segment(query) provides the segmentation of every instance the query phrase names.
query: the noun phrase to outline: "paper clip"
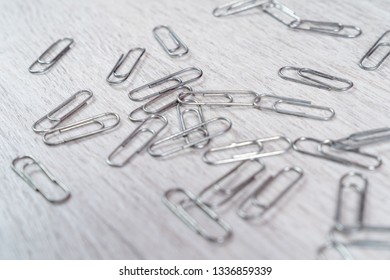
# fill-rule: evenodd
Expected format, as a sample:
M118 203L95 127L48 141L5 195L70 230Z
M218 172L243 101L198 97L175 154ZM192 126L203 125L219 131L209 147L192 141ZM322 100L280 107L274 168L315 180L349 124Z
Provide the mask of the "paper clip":
M200 192L198 196L201 201L209 207L213 209L217 208L222 206L228 202L245 188L252 182L255 181L258 174L265 170L265 165L259 160L248 160L240 163L230 170L225 174L209 185ZM247 169L250 165L256 165L256 171L252 172L249 176L242 180L237 184L232 187L220 187L225 182L231 184L231 180L234 178L241 178L243 170Z
M353 166L361 168L370 170L374 170L378 168L382 165L382 159L374 155L362 152L358 150L344 150L335 148L334 141L329 140L322 141L314 138L306 137L300 137L294 141L293 145L293 149L298 152L304 154L323 159L349 166ZM366 164L355 161L349 160L345 158L340 156L340 153L344 153L352 155L357 155L361 157L365 157L368 159L373 159L375 162L375 164ZM311 142L317 144L317 148L315 152L313 152L300 148L298 144L300 142ZM336 155L324 151L324 147L333 148Z
M41 133L46 132L55 128L66 119L86 105L88 101L92 98L93 94L90 90L82 90L77 92L59 105L47 114L41 118L33 124L32 129L37 133ZM43 122L47 121L52 126L45 128L43 126ZM68 110L61 116L55 116L60 112L66 109ZM77 99L81 99L73 108L71 106ZM65 108L68 106L72 108Z
M159 25L153 29L153 34L155 38L167 54L172 57L180 57L186 55L189 51L188 47L186 45L170 27L163 25ZM174 48L169 48L165 42L162 39L159 34L160 29L161 30L165 30L168 34L175 46Z
M181 104L177 104L176 109L177 107L177 111L179 122L179 126L181 131L183 131L187 129L188 128L186 124L185 117L185 115L193 114L197 117L198 123L204 123L205 121L202 108L199 104L194 108L187 108L183 110L181 110ZM202 135L202 137L206 137L210 134L209 133L206 126L202 127L201 126L198 130ZM193 146L193 148L201 149L208 145L211 139L207 139L204 143L200 143L196 145ZM184 136L184 137L187 144L191 143L190 135L189 135Z
M88 118L82 120L68 125L50 130L46 132L42 135L43 142L48 145L52 146L59 145L78 140L98 134L111 130L118 126L120 122L120 118L118 114L109 112L101 114ZM90 127L94 129L79 135L74 135L73 131L79 129L86 127ZM61 136L69 132L73 136L62 138ZM49 139L53 139L54 137L54 141Z
M165 192L165 193L162 199L163 203L181 220L193 231L208 241L221 244L227 241L232 235L232 230L230 226L211 209L205 204L196 196L190 192L182 189L172 189ZM218 236L214 236L206 229L193 217L190 214L185 208L182 203L184 201L191 201L191 206L195 206L196 208L200 210L209 218L219 227L223 230L223 234ZM179 193L187 197L176 204L171 201L173 195Z
M251 159L255 159L273 156L280 155L286 153L290 150L292 145L292 141L288 138L284 136L276 136L254 140L247 141L235 143L220 147L212 148L205 152L202 158L207 164L216 165L235 162L247 160ZM244 152L240 154L235 154L227 158L221 159L209 159L210 154L215 154L222 151L226 151L249 147L254 145L255 151L251 152ZM264 143L276 142L278 141L287 143L287 147L278 150L268 151L264 151Z
M330 91L345 91L351 89L353 86L353 82L346 79L341 78L323 73L318 71L307 68L302 68L290 66L285 66L280 69L278 73L281 78L290 81L306 85L313 87ZM320 81L309 76L311 75L326 79L333 81L337 81L348 85L344 87L337 87ZM299 75L301 79L299 79L287 76L283 73L286 71L294 71L298 75Z
M195 146L208 140L224 134L231 129L232 125L231 121L225 118L221 117L217 117L198 124L178 133L172 135L162 139L155 142L149 146L148 151L151 156L158 157L165 157L181 151ZM172 148L165 151L155 151L155 147L170 141L181 139L199 131L199 128L208 127L212 124L216 124L217 123L225 123L226 127L218 131L213 133L209 133L207 136L194 140L189 143Z
M386 141L390 141L390 128L385 127L383 128L374 129L351 134L347 137L333 141L334 143L334 147L340 149L351 150L358 149L363 146L369 145Z
M345 25L335 22L328 22L308 20L300 20L291 23L289 27L293 29L312 32L328 35L336 37L349 38L356 38L362 34L362 30L356 26L350 25Z
M341 177L339 184L338 196L337 201L335 219L335 226L338 230L342 231L352 229L357 229L363 227L364 221L364 214L366 197L368 186L368 180L365 176L360 173L354 172L349 172ZM344 196L347 189L353 190L358 196L358 208L357 214L352 224L348 224L343 221L343 206Z
M232 15L247 11L254 8L261 7L269 2L270 1L252 0L245 0L241 1L237 1L222 5L215 8L212 13L215 17L223 17Z
M364 65L365 61L369 59L378 49L382 47L386 47L390 48L390 40L387 40L383 42L382 41L387 34L390 34L390 30L388 30L379 38L369 50L363 57L360 61L359 64L360 67L365 70L372 71L378 69L385 61L389 56L390 55L390 51L385 55L383 57L376 65L370 66Z
M277 204L286 194L303 176L303 170L298 167L286 167L278 172L277 174L269 177L251 194L244 200L238 208L237 212L238 216L245 220L252 220L261 216L265 214L269 210ZM263 202L259 200L259 195L268 188L278 177L290 172L295 172L298 176L290 183L274 198L269 202Z
M158 115L163 113L176 106L178 102L176 98L178 92L189 92L182 96L184 98L190 95L191 88L186 86L182 86L180 87L166 91L160 94L134 110L130 113L128 117L131 121L135 122L139 122L143 121L152 114ZM152 109L155 103L162 103L162 100L172 96L172 101L169 102L156 109ZM140 112L144 113L144 118L135 117L136 113L140 113Z
M108 157L106 161L110 166L115 167L122 167L131 161L134 157L140 153L150 145L150 144L155 138L168 124L168 120L164 116L158 115L151 115L141 123L124 141L120 143L120 145L116 148L114 150ZM142 133L149 133L153 135L139 148L127 158L121 162L117 163L113 162L113 158L123 151L130 142L137 136ZM150 123L155 120L156 120L162 123L160 127L156 130L155 130L146 126Z
M71 194L68 188L60 182L54 178L54 177L47 169L44 165L38 162L31 156L25 155L27 156L20 156L14 159L12 162L11 168L34 190L40 193L45 199L51 203L61 203L65 201L70 198ZM63 195L58 198L52 196L42 192L40 187L35 183L31 175L28 174L27 167L35 166L39 168L39 171L57 187L62 191ZM19 168L17 166L19 162L23 165ZM36 169L32 171L36 174Z
M311 101L309 101L298 99L271 95L267 94L259 95L255 103L255 108L262 110L266 110L273 111L280 114L292 115L293 116L302 117L315 120L327 121L332 119L335 115L335 111L333 108L322 106L312 104ZM317 115L311 114L301 111L296 110L292 110L282 109L283 105L288 107L289 106L296 108L307 108L311 110L315 109L322 113ZM273 99L275 100L270 107L265 107L260 103L265 99Z
M145 52L145 48L133 48L128 51L126 55L122 54L107 77L106 80L108 83L112 85L121 83L128 79L128 78L134 70L139 63L141 59ZM135 52L139 52L139 54L136 60L127 73L122 74L118 74L117 72L121 67L130 54Z
M74 42L75 41L71 38L62 38L64 39L60 39L54 43L45 51L41 54L37 60L33 62L29 69L28 69L30 73L35 74L42 74L46 72L58 62L61 58L63 56L71 49ZM64 41L67 41L68 43L55 57L48 61L45 60L45 56L46 56L59 44ZM37 66L43 67L43 68L39 70L32 70Z
M134 101L143 101L163 93L170 90L174 89L192 82L198 80L203 74L202 70L198 68L194 67L188 67L190 68L183 69L177 72L168 75L155 81L149 83L135 89L129 92L129 98ZM174 82L174 84L167 87L167 88L160 90L156 92L150 93L141 97L135 97L134 94L144 90L153 88L161 85L167 83L171 83ZM193 77L187 79L183 81L180 75L192 73L190 72L194 72L197 74Z

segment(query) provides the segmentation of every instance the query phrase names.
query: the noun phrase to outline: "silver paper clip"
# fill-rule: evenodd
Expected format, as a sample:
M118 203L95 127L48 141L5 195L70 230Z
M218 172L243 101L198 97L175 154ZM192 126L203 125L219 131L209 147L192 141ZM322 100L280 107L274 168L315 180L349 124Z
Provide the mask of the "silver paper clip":
M278 73L281 78L290 81L306 85L313 87L330 91L345 91L350 89L354 86L352 81L327 74L314 70L307 68L302 68L290 66L285 66L280 69ZM310 77L310 75L321 78L328 79L326 80L341 82L347 85L343 87L337 87L321 81L315 78ZM285 75L285 71L295 72L300 78L295 78Z
M217 117L198 124L182 131L157 141L150 145L148 149L149 154L155 157L165 157L176 153L186 149L191 148L204 142L224 134L231 129L232 125L231 121L225 118L221 117ZM156 151L156 146L158 147L159 145L166 144L166 142L183 139L183 137L187 137L192 134L198 132L200 128L207 126L208 128L212 125L218 123L225 124L224 128L212 133L209 133L206 137L197 138L183 145L181 144L172 148L168 149L160 149L160 151Z
M244 12L254 8L261 7L269 2L270 1L258 0L245 0L241 1L237 1L222 5L215 8L212 13L215 17L223 17L232 15Z
M378 69L385 61L389 56L390 55L390 51L389 51L384 55L382 59L372 66L365 65L365 62L370 59L370 57L382 47L385 47L390 48L390 40L384 40L385 37L389 34L390 34L390 30L388 30L379 38L369 50L362 58L359 63L359 65L362 69L366 70L371 71Z
M196 196L190 192L182 189L173 189L166 191L162 199L163 203L181 220L193 231L201 236L205 239L211 242L218 243L223 243L227 241L232 235L232 230L230 226L211 209L205 204ZM195 206L196 208L200 210L218 226L223 230L223 234L214 236L192 216L190 214L186 209L188 206L188 201L191 202L191 206ZM186 197L177 203L172 202L172 195L179 193ZM187 202L185 208L183 205L183 201Z
M237 211L238 216L245 220L252 220L256 218L260 217L277 204L291 189L303 176L303 172L301 168L297 167L286 167L280 171L275 175L269 177L251 194L242 202ZM281 176L289 172L293 172L297 174L297 177L286 186L283 190L278 193L278 195L269 202L263 202L259 199L259 195L264 191L271 186L274 181Z
M168 75L155 81L149 83L135 89L129 92L129 98L134 101L143 101L145 100L161 94L165 92L179 87L190 83L199 79L203 74L202 70L198 68L194 67L188 67L190 68L183 69L177 72ZM152 89L155 87L160 86L164 84L171 84L173 81L173 85L169 85L165 88L156 92L151 93L144 95L140 97L133 96L138 93L147 89ZM196 74L192 77L188 77L183 82L182 76L191 74L191 72Z
M118 126L120 122L120 118L118 114L109 112L101 114L88 118L82 120L65 126L56 128L48 131L43 134L42 137L44 143L51 146L64 144L70 142L78 140L85 138L111 130ZM81 134L75 135L74 131L80 129L86 128L90 128L91 127L90 131L85 132ZM63 137L68 133L73 136L67 137Z
M164 116L158 115L151 115L141 123L124 141L120 143L120 145L116 148L114 150L108 157L106 161L110 166L115 167L123 167L128 163L137 155L147 148L150 144L157 136L168 124L168 120ZM121 162L114 162L114 157L118 156L124 150L128 144L132 142L133 139L141 133L150 133L152 136L140 147L133 153ZM153 121L159 121L162 125L156 130L153 129L152 126Z
M254 107L257 96L258 97L257 93L252 91L238 90L209 90L205 91L193 91L189 92L192 98L182 98L186 92L179 94L177 99L180 104L187 105L215 106L227 106L225 107L241 106Z
M55 128L66 119L86 105L88 101L92 98L93 94L90 90L82 90L77 92L69 98L67 99L47 114L34 123L32 127L35 133L40 133L46 132ZM51 125L48 127L43 127L44 121ZM58 116L56 115L63 111L66 111L62 115ZM74 102L77 105L73 105ZM77 100L80 99L80 101Z
M334 140L334 147L347 150L351 150L358 149L363 146L374 144L387 141L390 141L390 128L385 127L383 128L374 129L355 133L354 133L342 139Z
M175 107L178 102L176 98L177 94L183 92L189 92L181 96L184 98L190 95L191 88L186 86L182 86L180 87L166 91L160 94L134 110L130 113L128 117L131 121L135 122L139 122L143 121L152 114L159 115L169 110L170 109ZM164 104L156 109L156 103L164 103L161 101L170 98L169 102ZM135 116L138 114L143 113L144 116L141 118Z
M141 59L145 52L145 48L133 48L128 51L126 55L122 54L110 72L106 79L107 82L112 85L119 84L127 80L134 70L139 63ZM139 54L129 71L123 74L117 73L117 71L121 68L125 61L129 56L130 54L138 52L139 52Z
M192 108L186 108L182 110L182 106L178 103L176 107L179 123L180 130L182 131L187 130L188 126L186 123L186 115L195 115L196 118L198 123L204 123L205 119L203 114L203 110L201 106L197 105ZM201 126L198 130L202 136L202 137L206 137L210 134L209 133L206 126L202 127ZM206 145L208 145L211 140L210 138L203 143L200 143L196 145L193 146L193 148L203 149ZM190 134L184 137L187 144L191 143ZM185 95L181 97L185 98Z
M42 74L46 72L52 68L61 58L63 56L71 49L74 42L75 41L71 38L62 38L64 39L60 39L54 43L45 51L41 54L37 60L33 62L29 69L28 69L30 73L35 74ZM58 45L63 42L68 42L66 46L53 58L47 61L45 58ZM42 68L40 69L34 70L34 68L38 68L38 66Z
M224 146L208 149L204 154L202 158L207 164L216 165L235 162L247 160L251 159L255 159L273 156L284 154L290 150L292 145L292 141L288 138L284 136L272 136L274 137L262 138L260 139L234 143ZM210 159L210 155L216 154L220 152L232 150L244 149L253 146L255 151L238 153L229 156L221 159L216 158ZM265 143L279 142L277 141L287 143L287 146L285 148L277 149L271 149L271 151L267 151L270 149L265 149Z
M250 160L241 162L232 169L202 190L198 195L199 199L209 207L214 209L222 206L228 202L234 197L248 186L251 182L255 181L258 174L265 170L265 165L259 160ZM240 178L243 172L251 165L255 165L256 167L255 171L253 172L238 183L231 187L221 186L225 184L229 183L230 186L232 180L236 178Z
M54 177L47 169L44 165L38 162L31 156L19 156L13 160L11 166L14 171L34 190L40 193L45 199L51 203L61 203L69 199L71 195L69 190L67 187L57 180ZM33 166L38 168L41 173L48 179L49 179L52 184L59 189L60 189L62 194L57 198L43 192L26 169ZM33 170L32 172L36 173L36 170ZM22 165L19 168L18 165Z
M332 119L335 115L335 110L332 108L313 104L309 101L298 99L285 97L265 94L259 96L255 102L255 108L262 110L267 110L282 114L322 121L328 121ZM262 105L262 101L267 99L274 100L271 107L267 107ZM319 112L318 115L307 113L302 110L306 108L311 111L316 110ZM289 106L294 108L294 110L283 109L283 105L288 108Z
M378 168L382 165L382 161L380 157L367 153L362 152L358 150L349 150L337 149L333 141L329 140L322 141L314 138L306 137L300 137L294 141L293 145L293 149L298 152L304 154L338 163L349 166L353 166L361 168L370 170L374 170ZM376 163L371 164L363 163L356 160L353 161L339 155L344 153L351 156L355 155L361 158L367 158L367 160L371 160ZM313 151L306 150L299 146L299 142L310 142L316 144L316 149ZM329 148L328 152L324 151L325 147ZM333 149L334 154L331 153L332 149Z
M172 57L180 57L186 55L189 51L188 47L186 45L173 30L169 27L164 25L156 26L153 30L153 34L155 38L167 54ZM174 48L170 48L163 40L159 34L163 30L168 33L169 36L174 44Z

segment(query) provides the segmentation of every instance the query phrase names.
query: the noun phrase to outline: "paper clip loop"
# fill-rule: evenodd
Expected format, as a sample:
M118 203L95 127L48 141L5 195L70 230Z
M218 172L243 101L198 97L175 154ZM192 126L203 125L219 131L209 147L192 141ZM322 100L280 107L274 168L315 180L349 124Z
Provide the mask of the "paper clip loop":
M61 203L65 201L70 198L71 194L68 188L60 182L54 178L54 177L47 169L44 165L38 162L31 156L25 155L27 156L20 156L14 159L11 166L14 171L34 190L40 193L48 202L53 203ZM43 173L47 179L48 179L57 187L63 192L62 196L58 198L54 198L41 191L40 187L36 185L33 179L25 169L31 166L35 166L39 168L39 171ZM24 165L19 169L17 166L19 162Z
M309 101L298 99L271 95L267 94L259 95L255 103L256 109L273 111L280 114L292 115L293 116L302 117L315 120L326 121L331 120L335 115L335 111L333 108L322 106L312 104L311 101ZM315 109L322 113L320 113L317 115L306 113L302 111L294 110L289 110L281 108L283 105L287 106L289 105L293 107L300 108L300 107L305 108L311 109L311 110ZM265 107L260 103L265 99L274 99L275 101L273 102L271 107Z
M269 2L270 1L258 0L243 0L241 1L237 1L222 5L215 8L212 13L215 17L223 17L232 15L244 12L251 9L258 7L261 7Z
M327 74L314 70L307 68L302 68L290 66L285 66L280 69L278 73L281 78L290 81L302 84L313 87L330 91L345 91L351 89L353 86L353 82L349 80L341 78ZM345 87L339 87L333 86L311 77L308 75L311 75L326 79L333 81L336 81L347 84ZM301 79L299 79L287 76L283 73L286 71L294 71L299 75Z
M295 14L295 12L290 9L286 6L276 1L272 0L267 3L267 4L263 6L263 11L281 23L288 27L290 27L293 23L301 21L300 17ZM292 21L287 20L286 17L290 18L291 20Z
M76 112L86 105L88 101L92 98L93 94L90 90L82 90L77 92L73 95L67 99L33 124L32 129L37 133L41 133L46 132L55 128L62 122ZM73 102L79 98L83 97L84 94L85 96L76 106L59 117L57 117L54 115L63 110ZM39 128L45 120L53 124L47 128Z
M60 39L52 44L48 49L41 54L37 60L33 62L29 68L29 72L33 74L42 74L46 72L54 66L61 58L63 56L70 50L74 42L75 41L71 38L62 38L64 39ZM45 61L45 56L50 52L59 44L64 41L67 41L68 43L55 57L48 61ZM33 69L37 66L43 67L42 69L34 70Z
M217 208L222 206L228 202L251 183L255 180L258 174L265 170L265 165L259 160L250 160L241 162L232 169L202 190L199 194L199 199L209 207L213 209ZM222 187L223 182L229 182L233 178L239 178L242 174L244 169L251 165L256 165L256 171L252 172L249 176L242 180L237 184L230 188ZM219 198L218 200L215 198Z
M78 140L102 133L107 131L113 129L118 126L120 122L120 118L118 114L109 112L101 114L88 118L82 120L68 125L50 130L46 132L42 135L43 142L48 145L52 146L59 145ZM82 128L89 127L93 128L97 126L97 128L79 135L74 135L70 137L66 138L61 138L62 135L73 131ZM51 138L58 139L51 142ZM115 121L112 123L110 122Z
M382 42L383 39L389 34L390 34L390 30L388 30L379 38L369 50L362 58L359 63L359 65L362 69L366 70L371 71L378 69L385 61L390 55L390 50L388 51L386 55L382 56L384 57L374 65L373 66L369 66L365 65L365 61L369 59L378 49L382 47L386 47L390 48L390 40L389 40Z
M108 157L106 161L110 166L115 167L123 167L133 159L136 155L140 153L150 145L150 144L155 138L168 124L168 120L164 116L158 115L150 115L148 118L141 122L139 126L116 148L114 150ZM150 133L152 136L139 148L127 158L121 162L117 163L113 162L113 158L126 148L126 147L135 137L142 133ZM144 127L152 121L157 120L163 124L156 130L148 127Z
M358 149L363 146L369 145L386 141L390 141L390 128L385 127L383 128L374 129L351 134L347 137L340 139L334 141L334 147L342 149L349 150Z
M106 80L109 84L113 85L122 83L123 82L128 79L128 78L134 70L139 63L141 59L145 52L145 48L133 48L128 51L126 55L122 54L107 77ZM121 67L130 54L135 52L139 52L139 54L136 60L127 73L122 74L118 74L117 72Z
M212 165L216 165L235 162L247 160L251 159L255 159L273 156L284 154L290 150L292 145L292 141L288 138L284 136L275 136L271 137L254 140L235 143L224 146L208 149L204 154L202 158L205 163ZM251 152L247 152L239 154L235 154L227 158L221 159L209 159L210 154L215 154L222 151L226 151L250 147L248 146L253 146L258 150ZM278 150L268 151L264 151L264 144L271 142L276 142L279 141L287 143L287 147Z
M155 38L167 54L172 57L180 57L186 55L189 51L188 47L186 45L171 28L165 25L159 25L153 29L153 33ZM175 46L174 48L169 48L165 42L162 39L159 34L159 30L164 30L168 32L168 34Z
M294 141L293 145L293 149L298 152L315 157L320 158L338 163L349 166L353 166L361 168L370 170L374 170L378 168L382 165L382 160L377 156L359 151L360 150L347 150L339 149L335 148L334 141L328 140L322 141L314 138L306 137L300 137ZM368 159L372 159L377 163L373 164L366 164L344 158L340 156L340 153L344 153L352 155L357 155L361 157L365 157ZM300 142L310 142L315 143L318 145L315 152L311 152L307 150L300 148L298 144ZM334 155L329 152L324 152L324 147L334 148L336 154Z
M162 199L163 203L181 220L193 231L201 236L205 239L211 242L218 243L223 243L227 241L232 235L232 230L230 226L211 209L205 204L196 196L190 192L182 189L173 189L166 191ZM223 230L223 234L218 236L214 236L206 229L196 220L189 213L182 204L183 201L190 202L192 207L194 206L205 214L217 225ZM180 193L187 197L177 204L176 204L171 201L172 197L175 193Z
M168 75L155 81L149 83L135 89L129 92L129 98L134 101L143 101L163 93L170 90L174 89L192 82L198 80L203 74L202 70L198 68L194 67L188 67L190 68L183 69L177 72ZM134 94L144 90L156 87L163 84L172 82L173 80L174 84L162 90L149 94L145 95L141 97L135 97ZM184 81L180 78L180 75L189 73L191 72L197 73L193 78L189 78Z
M269 210L277 204L288 191L303 177L303 170L298 167L286 167L278 172L277 174L269 177L251 194L242 202L237 211L238 216L245 220L252 220L261 216L265 214ZM270 187L275 180L280 176L290 172L295 172L298 176L281 191L274 199L269 202L261 202L259 199L259 195L269 187Z
M225 118L221 117L217 117L198 124L178 133L172 135L162 139L155 142L149 146L148 151L151 156L158 157L165 157L181 151L195 146L208 140L224 134L231 129L232 125L231 121ZM168 150L159 152L154 150L157 146L173 140L182 139L183 137L187 137L191 134L196 133L199 129L214 123L225 123L226 127L214 133L210 133L206 136L189 142L189 143L172 148Z

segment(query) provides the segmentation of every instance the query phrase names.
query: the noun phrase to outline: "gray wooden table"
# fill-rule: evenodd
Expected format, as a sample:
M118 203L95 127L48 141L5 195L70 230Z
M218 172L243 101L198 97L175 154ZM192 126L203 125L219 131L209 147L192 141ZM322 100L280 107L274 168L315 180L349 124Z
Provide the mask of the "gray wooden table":
M2 1L0 7L0 65L1 115L0 138L1 150L0 257L6 259L289 259L313 259L319 246L325 242L326 235L332 224L339 178L350 170L360 171L371 180L365 219L373 224L390 224L390 171L389 164L390 146L385 144L369 147L367 151L380 154L385 162L376 172L362 171L292 152L283 156L266 159L267 170L256 184L285 166L300 166L305 172L304 178L269 218L253 224L241 220L235 213L235 204L219 212L232 226L235 236L225 245L210 244L187 229L161 202L162 193L171 188L181 187L197 193L233 166L208 166L201 160L202 150L187 151L167 160L157 160L144 152L124 168L116 169L107 165L104 158L138 125L127 120L128 113L140 104L129 100L127 94L130 89L183 68L193 66L201 68L204 72L202 79L192 85L194 89L248 89L259 92L307 99L336 109L336 118L326 123L251 109L204 109L205 117L223 116L233 120L233 128L228 134L213 141L212 146L238 141L282 134L294 139L301 136L336 139L356 131L388 126L389 117L390 61L378 71L368 72L359 68L357 62L381 34L390 28L390 2L385 0L370 0L310 1L286 0L282 2L307 19L333 21L360 26L364 33L356 39L344 39L290 30L260 11L254 10L234 17L214 18L211 10L225 1L188 0L140 1L67 0ZM110 111L118 113L122 119L119 129L107 134L67 145L48 148L30 128L35 121L70 95L81 89L92 89L95 101L71 118L77 120L100 113ZM10 168L11 160L20 154L31 154L47 166L72 191L72 198L65 204L54 206L32 191ZM287 65L305 66L352 80L356 84L352 90L340 93L325 91L284 81L277 74L279 68ZM146 47L147 53L136 71L124 86L113 88L106 83L105 78L119 55L132 47ZM73 37L76 45L48 74L39 76L29 74L28 67L51 43L62 37ZM161 23L171 26L189 46L191 52L181 59L173 59L166 55L151 34L152 29ZM167 113L170 124L164 135L179 131L175 109ZM390 258L390 252L368 251L360 254L364 258Z

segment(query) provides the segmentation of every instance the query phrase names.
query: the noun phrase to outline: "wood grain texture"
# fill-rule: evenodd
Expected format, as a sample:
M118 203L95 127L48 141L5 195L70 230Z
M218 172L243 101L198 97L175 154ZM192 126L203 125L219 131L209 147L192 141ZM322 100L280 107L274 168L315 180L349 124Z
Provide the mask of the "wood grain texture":
M357 131L389 125L389 82L390 60L379 71L369 72L359 69L357 62L381 34L390 28L390 2L385 0L345 0L335 1L283 0L285 4L306 19L336 21L361 27L364 33L356 39L342 39L290 30L260 11L253 10L241 15L225 18L214 18L210 12L225 1L155 0L134 1L72 0L0 1L0 63L2 70L0 77L1 104L0 162L0 258L7 259L313 259L317 248L324 243L326 235L332 224L339 178L345 173L354 169L291 152L287 155L266 159L267 170L259 180L285 166L296 165L304 168L305 178L270 219L254 225L246 223L236 216L233 205L220 213L233 227L235 237L227 244L219 246L208 243L187 229L161 202L162 193L171 188L180 187L197 192L233 166L210 167L201 161L202 150L187 151L167 160L157 160L144 153L122 169L111 168L104 162L107 156L137 125L127 119L128 112L140 105L129 100L127 94L130 89L185 67L196 66L204 70L204 77L193 85L193 89L250 89L254 91L308 99L336 109L336 118L328 122L319 122L250 109L204 109L206 117L224 116L234 121L230 134L213 141L212 146L238 141L282 134L294 139L301 136L336 139ZM33 122L79 89L92 89L95 100L71 119L76 120L107 111L119 113L122 119L119 129L105 135L57 147L47 147L31 129ZM52 206L31 190L10 168L11 159L21 154L31 154L45 164L72 192L72 198L62 206ZM370 186L366 219L372 224L390 224L390 170L389 166L390 146L384 144L366 149L382 156L385 164L376 172L364 172L369 177ZM352 90L341 93L329 92L284 81L276 75L279 68L287 65L304 66L350 79L356 84ZM132 47L146 47L147 53L142 62L125 86L113 89L104 79L120 54ZM31 75L26 69L52 42L63 37L73 37L76 45L47 75ZM159 24L170 25L190 48L190 54L180 59L170 59L153 38L151 30ZM176 112L172 110L166 114L170 124L164 135L178 131ZM377 252L367 252L362 258L377 258Z

